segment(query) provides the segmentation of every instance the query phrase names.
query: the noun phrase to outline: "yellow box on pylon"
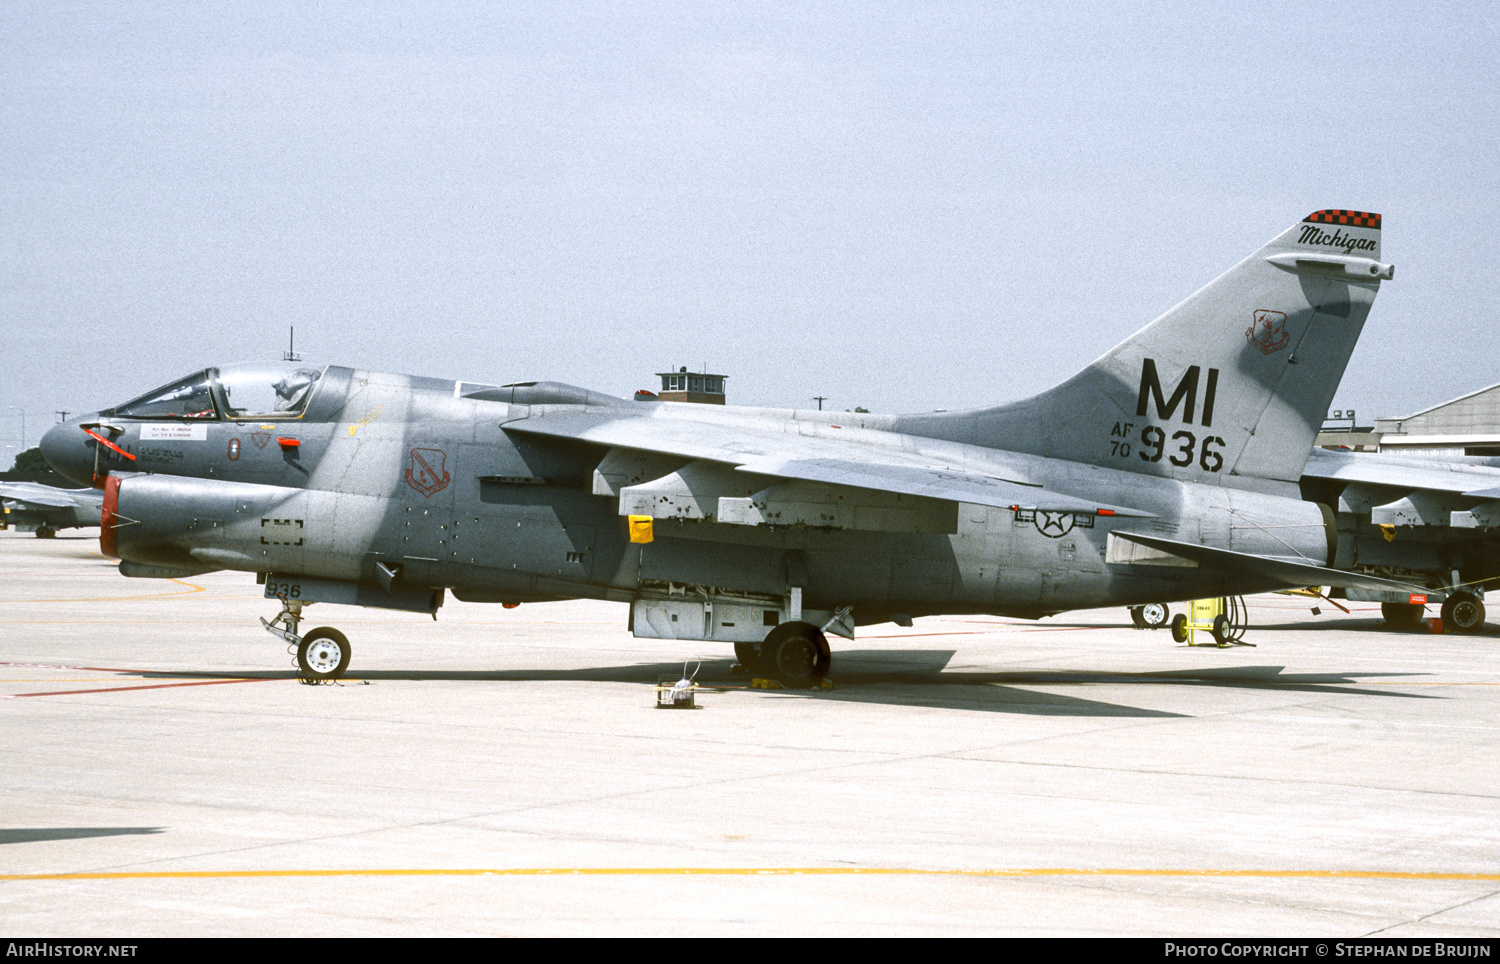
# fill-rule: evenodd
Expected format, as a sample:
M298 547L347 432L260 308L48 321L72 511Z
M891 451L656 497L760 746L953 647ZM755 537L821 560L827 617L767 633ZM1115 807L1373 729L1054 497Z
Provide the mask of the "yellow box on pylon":
M651 543L653 539L653 517L644 515L628 515L629 529L629 542L634 543Z

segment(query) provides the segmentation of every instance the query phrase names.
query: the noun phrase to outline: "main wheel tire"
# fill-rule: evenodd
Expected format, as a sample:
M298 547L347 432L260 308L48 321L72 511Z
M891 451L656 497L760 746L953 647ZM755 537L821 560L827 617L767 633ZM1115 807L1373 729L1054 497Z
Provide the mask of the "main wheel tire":
M760 657L760 643L752 642L734 642L734 648L735 656L746 672L753 674L762 672L762 665Z
M1485 621L1485 607L1479 598L1467 592L1451 594L1443 603L1441 611L1444 629L1458 633L1469 634L1481 632Z
M55 538L57 534L57 529L45 526L39 526L35 531L35 537L41 539L48 539Z
M301 675L306 679L318 681L330 681L340 678L348 667L351 651L347 637L339 631L330 627L318 627L303 636L298 647L297 660Z
M1159 629L1167 626L1172 618L1168 605L1161 603L1150 603L1140 607L1141 614L1146 628L1153 629Z
M1179 614L1173 617L1170 624L1172 637L1175 642L1182 643L1188 641L1187 616L1184 614Z
M826 639L816 627L805 623L784 623L771 631L759 647L759 658L762 670L789 689L803 689L816 688L826 675L831 663L831 655Z
M1147 625L1143 613L1143 607L1139 606L1133 606L1128 609L1133 625L1138 629L1146 629Z
M1388 603L1382 603L1381 609L1383 617L1388 625L1395 629L1402 630L1409 630L1416 629L1421 625L1424 608L1421 604L1397 603Z

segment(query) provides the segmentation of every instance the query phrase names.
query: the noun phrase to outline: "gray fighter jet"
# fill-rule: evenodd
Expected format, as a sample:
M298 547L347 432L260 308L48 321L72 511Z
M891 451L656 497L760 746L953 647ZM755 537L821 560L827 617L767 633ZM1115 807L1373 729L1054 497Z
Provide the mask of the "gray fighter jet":
M3 508L3 522L4 526L33 527L37 538L53 538L59 529L79 527L92 527L100 525L103 495L96 489L65 489L32 482L0 482L0 504Z
M1337 567L1406 581L1426 588L1416 593L1358 587L1347 588L1348 599L1381 602L1384 619L1395 628L1418 628L1424 614L1424 603L1438 603L1444 629L1475 634L1485 627L1485 587L1500 578L1500 471L1493 458L1419 458L1314 449L1301 479L1304 496L1335 509L1340 541L1333 563Z
M1406 590L1404 583L1331 569L1337 533L1330 508L1303 500L1297 486L1313 440L1381 283L1394 273L1380 258L1380 216L1326 209L1308 216L1062 385L1027 400L974 411L896 416L724 407L623 399L551 382L490 385L294 363L212 367L113 408L52 428L42 450L57 471L104 489L102 544L127 577L181 577L223 568L257 573L282 610L266 627L295 646L307 677L337 678L349 664L349 641L332 627L297 633L305 604L322 601L434 613L450 590L460 600L510 604L581 597L627 602L636 636L732 642L742 662L793 687L816 686L830 668L829 635L853 638L855 626L948 612L1038 617L1072 609L1245 593L1312 583Z

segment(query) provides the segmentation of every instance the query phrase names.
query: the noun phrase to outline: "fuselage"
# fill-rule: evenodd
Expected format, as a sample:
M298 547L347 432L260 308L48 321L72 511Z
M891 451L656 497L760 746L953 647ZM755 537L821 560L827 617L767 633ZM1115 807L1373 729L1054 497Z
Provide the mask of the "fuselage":
M79 481L111 479L114 522L103 537L129 576L226 569L390 587L393 571L406 589L449 589L460 599L507 602L589 597L621 600L689 593L722 598L773 599L800 580L805 605L826 611L850 606L858 622L950 611L1038 616L1078 608L1258 591L1273 584L1168 560L1160 566L1111 562L1109 534L1121 529L1244 552L1328 562L1326 519L1292 487L1222 478L1203 484L893 432L894 417L613 400L494 390L472 383L331 367L323 370L296 410L233 409L223 393L197 402L108 410L55 427L43 445L49 462ZM824 525L728 524L713 518L657 518L650 543L632 543L619 498L601 492L595 475L611 448L581 440L538 437L506 429L535 414L612 411L682 422L683 431L775 430L814 448L824 439L864 447L876 461L883 452L922 456L1000 476L1044 479L1048 488L1106 505L1125 502L1142 513L1133 517L923 500L911 511L849 512Z

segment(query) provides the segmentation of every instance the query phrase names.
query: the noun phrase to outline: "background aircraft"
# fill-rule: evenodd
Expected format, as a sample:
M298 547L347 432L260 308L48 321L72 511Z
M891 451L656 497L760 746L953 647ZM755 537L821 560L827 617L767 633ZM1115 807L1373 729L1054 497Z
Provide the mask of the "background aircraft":
M64 489L31 482L0 482L0 503L3 503L4 523L10 526L35 527L37 538L50 538L63 528L99 526L103 495L96 489Z
M1500 577L1500 546L1494 531L1500 524L1500 470L1484 458L1456 459L1409 458L1380 454L1312 450L1301 484L1306 498L1334 507L1340 537L1334 566L1379 575L1428 588L1440 607L1445 629L1469 633L1481 631L1485 622L1484 591L1488 582ZM1400 591L1353 587L1345 591L1350 599L1381 602L1386 621L1399 628L1414 628L1422 619L1425 606Z
M1421 625L1428 601L1438 604L1445 632L1476 633L1483 630L1486 612L1483 600L1487 585L1500 578L1500 460L1492 457L1408 457L1313 448L1299 484L1305 499L1333 509L1338 538L1333 564L1336 568L1391 578L1410 584L1411 588L1387 589L1348 587L1337 594L1354 601L1381 602L1384 619L1394 628L1414 629ZM1170 607L1160 602L1130 608L1131 620L1140 628L1164 628L1172 618Z
M975 411L901 416L734 408L620 399L551 382L496 386L294 363L211 367L116 407L52 428L42 450L59 472L104 488L102 544L126 576L177 577L221 568L257 572L283 609L266 627L296 645L304 674L336 678L349 663L348 639L328 626L298 635L303 605L316 600L436 613L448 590L462 600L510 603L584 597L626 601L636 636L733 642L740 658L791 686L815 686L830 667L829 634L852 638L856 625L954 611L1035 617L1077 608L1244 593L1311 583L1407 590L1403 583L1331 569L1339 538L1331 507L1303 500L1298 484L1314 438L1383 278L1378 214L1318 210L1057 388L1019 402ZM975 351L1000 342L999 333L979 333Z

